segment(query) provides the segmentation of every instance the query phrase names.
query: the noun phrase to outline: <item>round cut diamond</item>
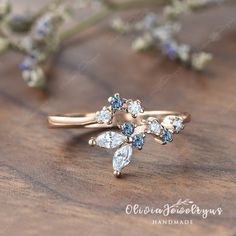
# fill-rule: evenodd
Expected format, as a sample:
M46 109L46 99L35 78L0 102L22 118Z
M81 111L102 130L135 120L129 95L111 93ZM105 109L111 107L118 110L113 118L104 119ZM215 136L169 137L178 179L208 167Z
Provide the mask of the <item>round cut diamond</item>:
M172 135L170 131L166 129L163 129L162 133L161 138L164 143L167 143L172 141Z
M110 122L112 118L112 114L108 109L104 109L104 110L99 111L96 116L96 121L99 123L108 123Z
M123 107L124 101L123 99L117 96L114 96L113 98L112 96L111 105L113 109L121 109Z
M143 147L144 143L144 137L141 135L134 135L133 138L132 145L137 148L140 149Z
M122 133L127 136L129 136L133 134L134 130L134 125L132 123L126 122L128 123L124 123L121 128L122 129Z
M150 133L156 134L160 134L161 132L161 126L159 122L155 119L156 120L153 120L149 123L147 128Z
M183 119L181 117L173 116L166 116L163 121L162 124L165 127L174 132L179 133L184 127L183 123Z
M173 122L173 126L176 132L180 132L184 127L182 119L175 119Z
M128 106L128 111L131 115L135 116L142 112L142 108L140 102L136 101L132 101L134 102L130 102Z

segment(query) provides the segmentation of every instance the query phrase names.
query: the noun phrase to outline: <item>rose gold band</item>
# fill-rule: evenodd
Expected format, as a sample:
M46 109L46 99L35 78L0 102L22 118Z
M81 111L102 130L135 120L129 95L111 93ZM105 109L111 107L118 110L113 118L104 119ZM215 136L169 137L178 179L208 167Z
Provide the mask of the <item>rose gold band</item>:
M121 122L121 120L130 121L137 124L142 124L143 120L147 120L149 117L153 117L161 121L166 117L169 116L175 116L183 119L183 123L188 123L191 119L191 118L190 114L186 112L166 111L146 111L142 113L135 119L133 118L129 115L130 114L117 112L114 117L112 124L98 124L96 120L96 113L73 114L56 115L52 115L48 116L48 122L49 128L108 128L117 127Z

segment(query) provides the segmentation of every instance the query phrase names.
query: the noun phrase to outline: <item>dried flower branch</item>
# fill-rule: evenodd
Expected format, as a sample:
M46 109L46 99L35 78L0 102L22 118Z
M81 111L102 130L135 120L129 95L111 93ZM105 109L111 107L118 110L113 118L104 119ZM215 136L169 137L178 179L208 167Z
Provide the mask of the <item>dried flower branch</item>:
M0 54L11 48L24 54L25 58L20 65L20 68L22 72L22 76L29 86L32 87L43 88L46 84L44 72L42 68L43 63L47 60L51 53L57 49L59 42L57 30L60 25L66 17L66 7L58 1L54 4L48 6L36 14L29 13L24 15L11 16L11 6L8 0L4 0L0 2L0 10L1 14L0 25L1 34L0 43ZM24 35L21 33L27 33Z
M59 30L65 20L68 16L68 12L74 10L74 3L69 3L65 4L62 0L54 0L53 2L34 14L30 12L20 15L12 15L11 13L12 6L8 0L0 0L0 54L5 53L8 49L12 49L21 53L25 56L24 60L19 66L22 73L22 77L30 87L41 88L45 88L46 84L46 78L44 68L49 58L59 47L61 42L71 37L85 29L97 23L113 11L121 9L142 3L148 4L155 2L152 0L132 0L131 2L121 3L116 3L110 0L76 0L76 7L79 8L87 6L94 7L100 6L101 11L61 33ZM164 0L155 0L156 5Z
M140 21L133 23L124 22L121 18L117 18L113 20L112 24L112 28L120 33L137 32L141 34L132 44L132 48L136 51L144 51L151 48L157 48L165 55L172 60L176 60L181 61L184 65L189 66L193 69L200 71L204 70L206 66L212 59L212 54L201 51L195 51L189 44L182 43L177 40L177 34L180 30L181 26L178 20L179 15L183 13L191 11L211 5L223 2L223 0L174 0L171 5L165 6L162 15L151 13L148 14Z
M46 86L46 77L44 69L47 64L48 59L59 49L61 42L77 34L83 30L97 23L114 11L126 8L147 6L154 4L162 4L168 2L165 0L133 0L122 2L118 2L111 0L76 0L76 7L79 8L87 6L94 7L99 6L100 11L96 13L87 19L68 29L63 32L60 31L60 28L69 15L68 13L74 10L74 4L70 3L65 3L61 0L55 0L42 9L35 13L28 12L21 15L12 15L12 6L8 0L0 0L0 54L12 49L23 54L25 58L19 67L22 73L22 77L30 87L43 88ZM149 13L142 21L131 24L124 22L120 19L113 20L113 28L120 32L125 32L136 31L143 35L133 42L133 48L136 50L144 50L151 47L157 47L161 49L163 53L172 59L178 59L197 70L202 70L211 59L211 55L204 52L194 52L189 45L178 43L175 37L180 28L180 24L177 21L178 15L189 10L194 10L214 2L224 1L222 0L174 0L173 4L164 8L164 21L159 22L159 17L155 14Z

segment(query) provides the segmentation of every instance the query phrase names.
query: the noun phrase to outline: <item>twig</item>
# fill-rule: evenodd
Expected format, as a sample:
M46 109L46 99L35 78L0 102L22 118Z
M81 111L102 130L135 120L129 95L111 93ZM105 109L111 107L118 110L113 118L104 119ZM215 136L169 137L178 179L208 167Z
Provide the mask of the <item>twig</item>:
M63 3L63 0L55 0L51 2L50 2L41 9L36 13L35 13L33 17L33 21L35 21L44 14L52 7L55 5L59 5L59 4Z
M169 2L169 0L133 0L126 2L117 3L107 0L102 0L102 2L105 6L105 8L98 13L87 19L77 25L76 25L62 33L60 36L61 41L63 41L84 30L92 26L97 24L104 19L110 14L114 11L122 10L126 9L143 7L153 5L158 5Z
M115 10L120 10L134 8L146 7L149 6L167 4L171 1L169 0L130 0L130 1L115 3L113 4L113 8L117 9Z
M98 13L78 24L67 30L62 33L61 33L60 37L60 41L63 41L69 38L86 29L96 24L102 20L110 14L111 10L107 8L105 8Z

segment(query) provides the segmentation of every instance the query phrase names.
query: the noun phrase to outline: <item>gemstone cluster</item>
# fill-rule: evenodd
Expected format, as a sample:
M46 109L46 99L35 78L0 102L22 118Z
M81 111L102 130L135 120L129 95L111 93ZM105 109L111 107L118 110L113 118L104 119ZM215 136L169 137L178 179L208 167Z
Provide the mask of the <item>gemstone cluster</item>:
M112 149L117 148L113 156L113 164L114 174L119 177L122 169L130 163L134 148L141 150L145 143L145 138L146 134L154 135L155 140L162 144L166 144L173 141L173 133L178 133L183 127L183 120L179 117L169 115L171 116L167 116L161 121L154 117L150 117L146 120L142 120L134 123L130 122L125 122L118 126L120 132L107 131L102 133L96 137L92 137L89 142L90 145L104 148L108 149ZM134 100L121 98L119 94L116 94L108 99L110 106L105 106L102 110L97 112L95 118L98 124L111 124L115 113L117 110L129 113L133 118L137 118L140 113L144 112L139 100Z
M102 110L97 112L96 115L96 121L100 124L108 124L112 123L112 120L114 115L116 111L124 111L128 113L133 117L136 118L139 114L144 112L144 111L141 105L141 102L138 100L132 101L134 100L122 98L117 92L116 94L108 99L108 101L110 104L110 106L104 106Z

